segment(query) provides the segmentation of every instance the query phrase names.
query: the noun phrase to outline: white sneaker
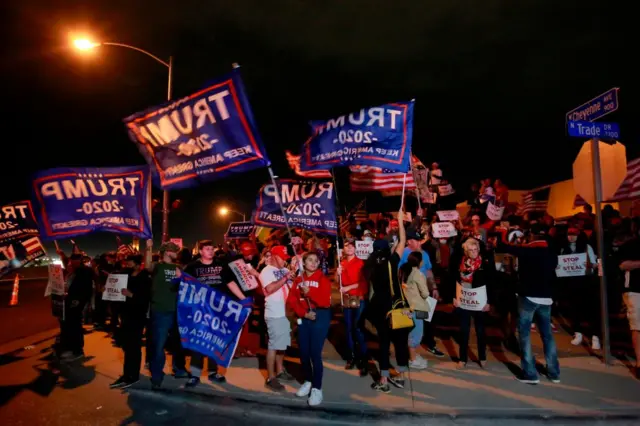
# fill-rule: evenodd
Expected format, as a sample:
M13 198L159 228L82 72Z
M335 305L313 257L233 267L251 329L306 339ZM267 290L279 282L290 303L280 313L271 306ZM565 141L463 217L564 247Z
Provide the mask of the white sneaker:
M303 384L296 393L297 398L298 397L308 397L311 391L312 385L312 383L307 381L303 383Z
M592 336L592 350L601 350L601 344L599 338L596 336Z
M312 388L310 396L308 400L308 405L311 406L317 406L321 404L323 400L323 395L322 390Z
M409 361L409 366L411 369L418 370L423 370L427 368L428 364L427 360L426 360L422 358L418 355L415 360L411 361Z
M573 338L570 343L575 346L577 346L581 344L583 340L583 335L580 333L575 333Z

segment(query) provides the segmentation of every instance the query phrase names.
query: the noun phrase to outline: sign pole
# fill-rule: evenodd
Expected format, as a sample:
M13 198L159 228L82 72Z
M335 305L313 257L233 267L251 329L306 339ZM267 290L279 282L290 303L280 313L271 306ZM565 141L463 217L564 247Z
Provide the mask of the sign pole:
M591 138L592 164L592 171L594 192L596 223L596 227L597 245L601 271L600 277L600 290L602 338L603 348L603 356L605 365L611 365L609 320L608 315L608 300L605 261L605 254L604 233L601 208L602 196L602 184L600 163L599 138Z

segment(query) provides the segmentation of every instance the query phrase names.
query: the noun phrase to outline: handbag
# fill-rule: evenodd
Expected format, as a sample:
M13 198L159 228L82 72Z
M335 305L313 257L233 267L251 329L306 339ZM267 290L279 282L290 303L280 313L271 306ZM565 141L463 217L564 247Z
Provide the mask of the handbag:
M403 292L401 290L401 298L397 300L393 303L392 308L387 314L387 318L389 318L390 328L394 330L414 327L413 315L411 310L407 305ZM390 262L388 262L388 270L392 300L394 295L391 266Z
M360 306L361 301L359 296L354 296L346 294L342 294L342 306L345 308L359 308Z

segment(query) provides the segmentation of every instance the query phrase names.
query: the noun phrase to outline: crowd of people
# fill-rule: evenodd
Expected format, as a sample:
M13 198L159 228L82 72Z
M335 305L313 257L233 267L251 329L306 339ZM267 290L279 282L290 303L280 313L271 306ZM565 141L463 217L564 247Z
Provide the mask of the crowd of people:
M459 324L457 368L466 369L470 356L468 348L472 319L476 330L479 366L485 368L487 359L486 323L490 315L500 322L505 348L521 355L522 374L517 379L530 385L540 382L531 347L531 332L538 331L543 341L547 376L552 382L560 382L560 369L554 335L554 317L566 317L576 346L589 339L594 350L601 349L598 286L599 262L595 255L593 215L588 205L576 216L558 222L545 213L519 215L509 206L507 186L487 180L478 188L467 215L451 220L457 234L444 238L433 236L434 223L440 222L437 205L417 209L411 222L403 220L404 212L398 212L397 219L383 213L360 222L350 217L348 230L335 241L299 229L290 236L278 230L264 244L254 240L218 246L209 240L198 241L196 256L171 242L162 244L154 256L151 240L142 253L123 257L111 252L90 260L79 253L64 257L68 292L65 303L65 317L61 324L61 359L68 361L83 356L82 322L87 306L92 305L92 319L97 329L106 328L107 304L100 297L109 274L117 272L129 275L125 302L109 302L110 328L125 354L122 376L112 384L113 388L127 388L139 380L142 361L141 340L146 336L146 357L154 390L162 386L166 347L172 351L174 377L186 379L187 388L199 385L206 357L196 352L187 353L180 345L176 315L178 279L184 272L238 300L252 296L264 328L254 327L257 318L250 318L243 328L237 356L253 356L261 351L261 341L266 338L266 387L277 392L285 390L282 383L295 379L285 368L284 357L295 334L304 378L296 394L313 406L322 404L323 350L332 318L332 289L339 293L345 328L346 369L357 369L362 377L369 376L371 354L365 320L373 326L379 344L375 356L379 370L371 386L374 390L389 394L392 386L403 389L408 371L428 368L427 360L420 355L420 346L433 356L444 357L437 344L437 328L446 313L434 310L433 301L453 305ZM607 250L606 268L613 310L627 310L636 358L640 364L640 220L623 218L612 208L603 209ZM586 253L585 275L567 278L557 278L558 255ZM249 295L241 289L227 264L242 258L261 285ZM459 302L460 290L485 290L487 300L477 309L470 309ZM487 219L484 194L507 208L501 222ZM208 358L208 379L217 382L225 382L225 370ZM357 241L371 241L372 251L365 260L355 255ZM390 344L394 343L395 365L391 368ZM187 370L186 357L192 358Z

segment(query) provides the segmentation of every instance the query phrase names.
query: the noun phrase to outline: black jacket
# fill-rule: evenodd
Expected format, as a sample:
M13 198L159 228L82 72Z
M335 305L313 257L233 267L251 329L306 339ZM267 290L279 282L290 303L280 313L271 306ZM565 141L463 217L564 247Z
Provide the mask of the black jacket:
M553 284L556 277L555 270L558 263L558 259L554 250L546 243L541 241L530 245L515 246L499 243L496 252L512 254L518 258L518 274L519 278L518 295L524 297L553 298Z
M497 275L495 265L495 259L493 253L490 251L486 250L481 252L482 262L479 268L473 273L472 282L472 288L476 288L486 286L487 298L487 303L490 305L495 303L496 285ZM457 257L456 262L453 264L451 269L454 274L455 281L460 283L460 269L462 257Z

